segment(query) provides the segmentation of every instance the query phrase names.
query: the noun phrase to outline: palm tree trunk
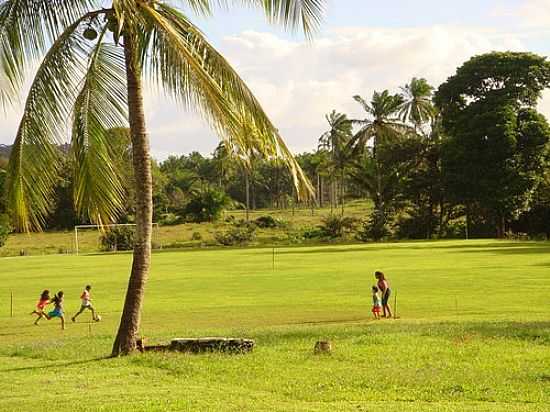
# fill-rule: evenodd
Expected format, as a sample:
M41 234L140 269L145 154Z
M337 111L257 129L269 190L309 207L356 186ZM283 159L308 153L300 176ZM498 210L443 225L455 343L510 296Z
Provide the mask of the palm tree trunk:
M112 356L126 355L136 349L136 338L139 331L145 284L149 273L151 257L152 219L153 206L152 199L152 185L151 164L149 143L146 130L143 102L141 73L137 63L137 59L133 36L127 32L124 36L124 50L125 54L128 96L129 118L132 146L133 162L135 181L136 219L136 229L132 268L119 329L112 350Z
M345 179L344 174L344 170L342 167L341 172L341 178L340 176L341 184L340 182L341 186L341 212L342 216L344 216L345 200L345 192L344 181Z
M246 220L248 223L249 219L250 201L250 188L248 172L249 171L245 170L245 182L246 210Z

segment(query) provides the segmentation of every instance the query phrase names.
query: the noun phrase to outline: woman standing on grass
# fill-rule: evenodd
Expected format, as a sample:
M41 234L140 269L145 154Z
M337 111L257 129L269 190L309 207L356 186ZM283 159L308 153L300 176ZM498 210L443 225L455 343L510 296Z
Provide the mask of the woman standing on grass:
M391 290L388 282L383 272L379 271L375 271L375 277L377 280L377 286L382 296L382 301L383 317L387 317L392 318L392 313L391 309L389 305L389 299L391 294Z

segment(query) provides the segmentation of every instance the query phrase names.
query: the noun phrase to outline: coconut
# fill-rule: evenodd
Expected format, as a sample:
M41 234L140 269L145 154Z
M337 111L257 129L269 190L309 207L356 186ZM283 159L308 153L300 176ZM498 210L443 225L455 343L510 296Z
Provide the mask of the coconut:
M84 30L83 34L84 38L91 41L96 39L98 35L96 31L95 30L91 28L88 28Z
M117 31L118 27L118 23L116 19L114 18L110 18L108 21L107 26L108 30L113 33Z

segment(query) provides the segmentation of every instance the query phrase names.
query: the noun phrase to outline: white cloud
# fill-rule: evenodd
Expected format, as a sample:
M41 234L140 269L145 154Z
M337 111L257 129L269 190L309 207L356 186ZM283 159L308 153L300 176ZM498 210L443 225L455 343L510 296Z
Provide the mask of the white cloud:
M508 17L513 19L523 27L532 28L547 28L550 24L550 0L523 0L521 3L513 7L500 6L495 9L493 13L495 17Z
M240 72L256 94L293 149L300 151L315 147L317 138L325 128L324 114L334 109L348 113L355 118L362 115L360 108L351 98L356 94L369 98L375 90L396 90L414 76L426 77L436 87L455 71L458 66L474 55L495 50L524 50L525 46L517 37L490 30L461 27L448 27L436 26L428 28L400 29L368 28L344 28L334 31L312 44L284 41L272 34L249 32L225 39L223 48L230 61L235 62Z
M312 43L288 41L272 34L249 31L223 39L219 45L222 52L247 82L294 151L308 150L316 147L318 137L325 128L324 115L334 109L347 113L353 117L362 116L360 108L351 98L357 93L369 99L374 90L396 90L414 76L426 77L435 87L455 72L456 68L473 55L496 50L526 50L520 36L480 28L436 26L432 27L404 29L400 28L350 27L330 31ZM172 153L176 154L197 150L210 153L218 141L205 124L197 117L176 109L173 101L154 93L146 93L147 118L155 156L163 158ZM0 143L10 142L15 131L16 118L11 114L0 129ZM546 115L550 115L550 93L540 106Z

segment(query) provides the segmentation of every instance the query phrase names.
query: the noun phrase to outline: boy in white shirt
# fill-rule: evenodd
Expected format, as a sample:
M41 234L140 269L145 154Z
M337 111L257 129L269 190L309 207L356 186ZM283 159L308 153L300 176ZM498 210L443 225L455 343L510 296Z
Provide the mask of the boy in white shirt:
M80 315L86 309L91 311L92 313L92 317L94 321L98 321L99 319L91 302L91 296L90 292L92 287L90 286L92 285L87 285L82 293L80 297L81 301L81 306L80 310L70 319L74 322L76 321L76 317Z

